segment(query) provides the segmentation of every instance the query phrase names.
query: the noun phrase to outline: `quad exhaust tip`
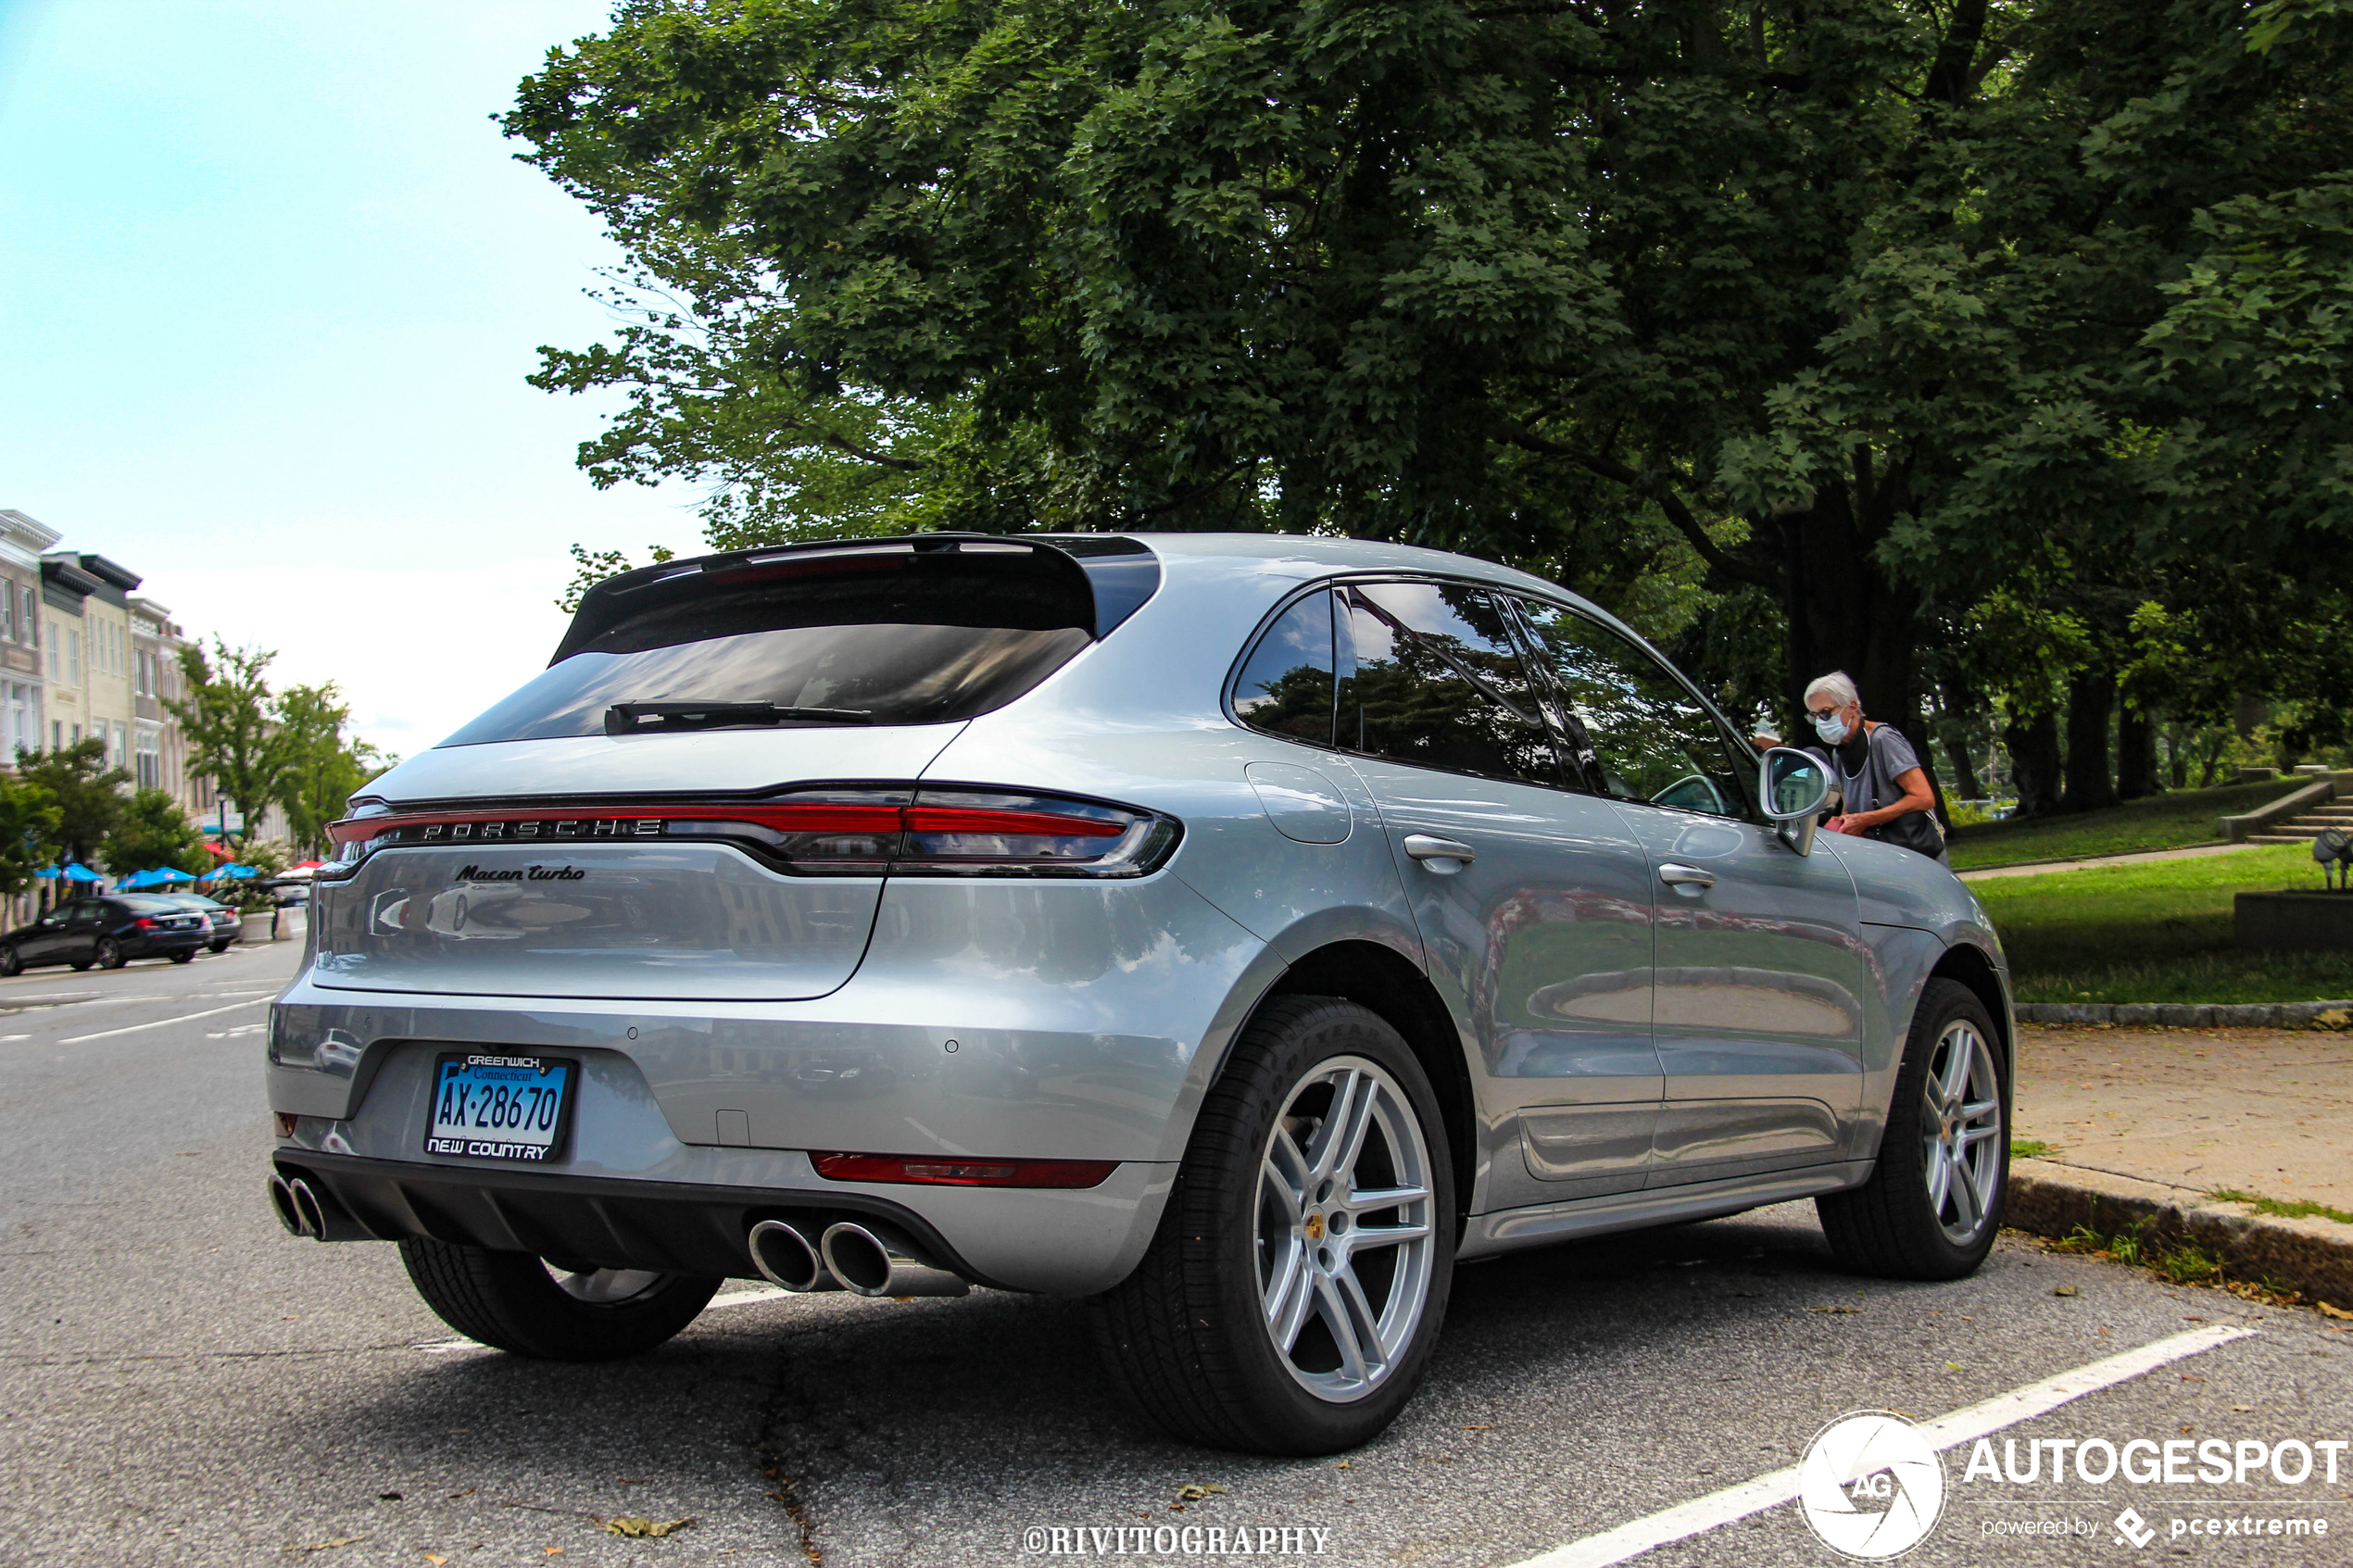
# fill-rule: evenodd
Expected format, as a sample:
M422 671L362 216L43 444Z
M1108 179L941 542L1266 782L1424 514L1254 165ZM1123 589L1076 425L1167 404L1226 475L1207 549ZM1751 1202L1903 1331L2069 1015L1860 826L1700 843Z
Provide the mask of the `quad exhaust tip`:
M274 1171L268 1177L267 1193L271 1210L290 1236L321 1241L335 1242L375 1239L372 1234L329 1194L320 1190L304 1175L290 1177Z
M290 1236L300 1237L316 1236L316 1232L307 1225L296 1198L293 1185L282 1175L274 1172L268 1176L268 1197L272 1210L281 1224Z
M787 1292L801 1293L841 1289L842 1284L827 1267L819 1248L803 1229L781 1220L763 1220L751 1228L747 1241L753 1263L764 1279Z
M823 1234L820 1250L825 1267L846 1290L867 1298L957 1297L967 1295L971 1286L961 1276L932 1262L912 1241L896 1228L878 1222L832 1223Z

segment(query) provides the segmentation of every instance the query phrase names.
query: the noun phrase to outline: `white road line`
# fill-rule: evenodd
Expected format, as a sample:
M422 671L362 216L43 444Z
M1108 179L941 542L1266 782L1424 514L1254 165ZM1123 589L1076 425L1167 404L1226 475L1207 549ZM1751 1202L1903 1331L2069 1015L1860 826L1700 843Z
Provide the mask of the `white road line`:
M705 1311L783 1298L791 1294L773 1286L764 1286L714 1297L706 1306ZM438 1353L459 1350L485 1348L476 1341L465 1337L447 1340L422 1343L412 1347L419 1351Z
M234 1010L255 1004L260 997L194 1014L184 1015L107 1031L64 1038L57 1043L63 1044L79 1043L197 1020Z
M2045 1413L2078 1398L2134 1378L2166 1364L2256 1334L2252 1328L2213 1325L2169 1337L1919 1424L1920 1432L1937 1450L1952 1448ZM1793 1467L1760 1475L1749 1481L1561 1547L1511 1568L1609 1568L1660 1547L1714 1529L1797 1498L1799 1469Z

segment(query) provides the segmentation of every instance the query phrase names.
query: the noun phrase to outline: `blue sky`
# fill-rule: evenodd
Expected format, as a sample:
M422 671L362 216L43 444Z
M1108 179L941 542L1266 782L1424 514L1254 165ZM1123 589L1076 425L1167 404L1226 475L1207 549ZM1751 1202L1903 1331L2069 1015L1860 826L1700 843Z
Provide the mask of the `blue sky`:
M403 754L431 744L543 662L562 624L548 601L568 575L565 546L692 547L698 533L685 489L595 491L573 465L573 446L598 427L598 405L525 387L538 344L585 345L611 325L583 292L617 257L590 215L524 164L491 121L549 47L602 27L610 0L0 0L0 507L16 507L139 572L191 631L277 648L285 678L342 683L366 735Z

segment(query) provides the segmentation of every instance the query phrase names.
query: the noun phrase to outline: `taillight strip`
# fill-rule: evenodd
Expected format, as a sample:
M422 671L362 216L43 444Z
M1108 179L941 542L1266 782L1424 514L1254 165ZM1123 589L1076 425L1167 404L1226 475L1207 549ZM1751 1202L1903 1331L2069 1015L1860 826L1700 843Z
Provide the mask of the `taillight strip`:
M903 832L1116 838L1127 831L1128 823L1049 812L950 807L873 806L837 803L771 803L714 806L610 806L589 809L531 809L394 814L343 820L329 825L336 845L365 840L402 828L478 822L489 818L501 822L664 822L677 821L742 822L785 833L895 834Z

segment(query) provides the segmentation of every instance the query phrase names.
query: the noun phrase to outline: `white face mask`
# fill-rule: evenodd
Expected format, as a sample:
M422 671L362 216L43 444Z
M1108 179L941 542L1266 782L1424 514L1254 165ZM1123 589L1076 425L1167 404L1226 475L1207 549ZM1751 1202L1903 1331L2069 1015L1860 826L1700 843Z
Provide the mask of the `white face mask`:
M1849 726L1839 714L1834 713L1827 718L1816 718L1811 721L1818 734L1826 745L1835 746L1841 744L1850 734Z

